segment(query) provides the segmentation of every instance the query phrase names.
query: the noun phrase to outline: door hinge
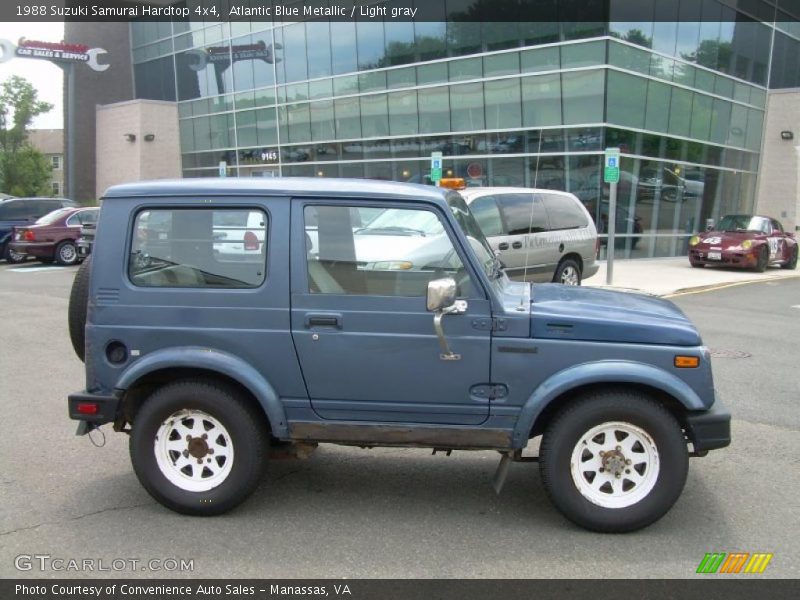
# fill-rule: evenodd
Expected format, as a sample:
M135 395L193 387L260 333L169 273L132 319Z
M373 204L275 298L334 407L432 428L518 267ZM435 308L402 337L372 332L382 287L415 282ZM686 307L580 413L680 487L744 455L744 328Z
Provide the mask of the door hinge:
M479 318L473 319L472 324L473 328L482 331L506 331L507 327L507 322L505 318L489 317L484 318Z

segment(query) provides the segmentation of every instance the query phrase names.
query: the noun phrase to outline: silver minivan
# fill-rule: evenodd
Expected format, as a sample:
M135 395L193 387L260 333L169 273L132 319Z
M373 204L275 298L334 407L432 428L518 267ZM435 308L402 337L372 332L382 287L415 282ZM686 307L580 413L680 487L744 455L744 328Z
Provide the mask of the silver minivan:
M597 251L597 232L591 216L577 197L570 193L543 189L503 187L464 188L460 191L494 250L499 252L509 277L531 281L551 281L571 285L580 285L581 281L595 274L599 267L596 261Z

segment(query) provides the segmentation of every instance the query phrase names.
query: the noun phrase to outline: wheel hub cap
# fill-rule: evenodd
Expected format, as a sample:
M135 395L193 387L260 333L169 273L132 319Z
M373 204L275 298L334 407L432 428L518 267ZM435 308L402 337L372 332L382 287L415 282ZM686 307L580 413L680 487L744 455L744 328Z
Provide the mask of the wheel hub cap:
M200 459L205 458L209 451L208 446L206 442L202 437L196 438L190 438L187 445L188 453L194 457Z

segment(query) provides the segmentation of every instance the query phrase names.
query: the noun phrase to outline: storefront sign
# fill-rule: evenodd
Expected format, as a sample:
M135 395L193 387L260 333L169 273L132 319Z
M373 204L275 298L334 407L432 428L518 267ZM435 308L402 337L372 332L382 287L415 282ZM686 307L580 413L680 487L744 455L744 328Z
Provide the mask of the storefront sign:
M96 61L98 56L107 52L101 48L91 48L86 45L61 42L47 42L27 39L22 36L16 45L8 40L0 39L0 63L5 62L15 57L46 60L57 63L85 63L92 69L99 72L104 71L109 68L109 64L100 64Z

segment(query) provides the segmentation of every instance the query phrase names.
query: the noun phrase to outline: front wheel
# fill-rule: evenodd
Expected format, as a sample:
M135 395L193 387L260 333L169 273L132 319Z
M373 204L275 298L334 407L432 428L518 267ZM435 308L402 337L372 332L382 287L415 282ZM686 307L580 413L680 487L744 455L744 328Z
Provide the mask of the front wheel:
M553 282L560 283L566 285L579 286L581 283L581 271L580 267L576 261L572 259L564 259L558 266L554 275Z
M601 532L626 532L643 528L661 518L676 502L684 486L688 469L688 452L681 428L673 415L646 394L624 390L609 390L585 396L569 406L556 416L545 431L540 451L540 472L546 490L553 503L568 519L585 528Z
M792 270L796 269L798 258L798 248L799 247L795 246L792 252L791 256L789 261L780 266L784 269L788 269Z
M767 268L769 260L769 252L766 247L762 247L758 253L757 262L755 267L755 271L761 273L765 272Z
M263 416L246 403L236 390L212 381L182 381L159 388L147 399L135 418L130 439L130 455L137 477L152 497L165 506L179 513L203 516L217 515L229 511L245 500L257 486L261 479L268 451L268 437Z

